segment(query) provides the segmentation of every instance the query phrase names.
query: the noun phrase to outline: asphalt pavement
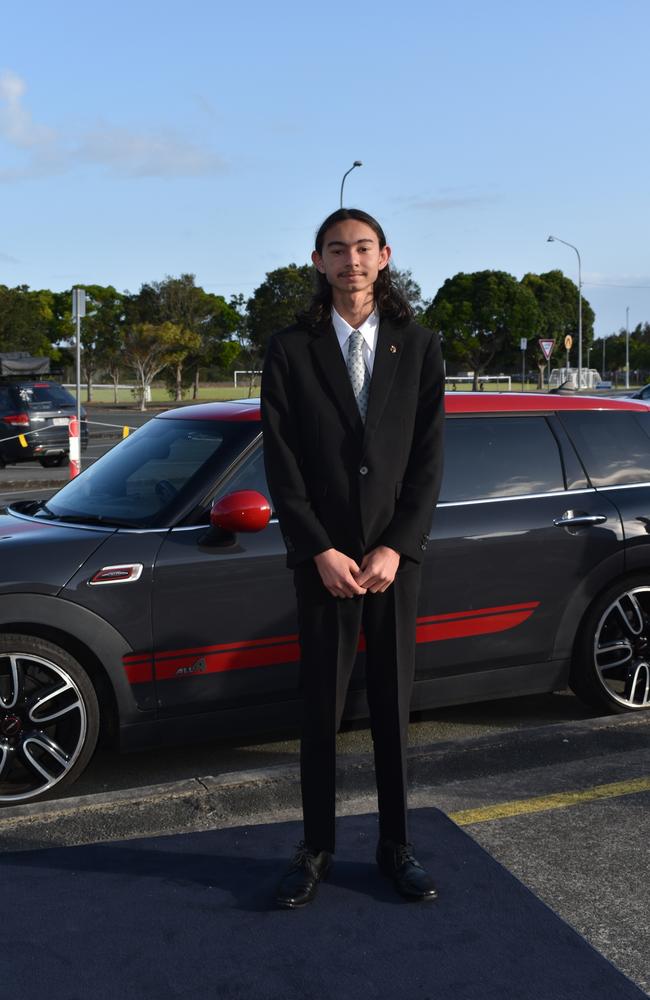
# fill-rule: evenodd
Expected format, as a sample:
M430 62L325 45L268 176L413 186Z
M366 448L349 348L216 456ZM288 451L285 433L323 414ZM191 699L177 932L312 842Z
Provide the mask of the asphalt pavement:
M646 888L647 846L650 834L650 719L645 715L581 719L506 730L412 747L409 762L412 807L439 807L643 989L650 989L650 902ZM216 774L202 774L149 786L123 789L4 809L0 815L0 849L8 851L283 821L300 817L299 771L296 762ZM339 814L355 814L376 811L372 757L369 753L342 753L339 758ZM279 874L286 859L278 858Z

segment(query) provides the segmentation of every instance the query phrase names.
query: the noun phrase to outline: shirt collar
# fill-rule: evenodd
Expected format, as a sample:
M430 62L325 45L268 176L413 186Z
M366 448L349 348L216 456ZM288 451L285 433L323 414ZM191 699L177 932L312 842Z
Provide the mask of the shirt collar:
M361 332L370 351L375 351L377 333L379 325L379 315L376 307L364 323L357 328L353 327L332 307L331 318L338 341L342 350L351 333L356 329Z

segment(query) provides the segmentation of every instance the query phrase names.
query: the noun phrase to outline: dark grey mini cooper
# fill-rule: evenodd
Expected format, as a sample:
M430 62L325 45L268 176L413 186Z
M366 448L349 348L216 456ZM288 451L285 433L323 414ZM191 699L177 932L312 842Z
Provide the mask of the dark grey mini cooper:
M157 416L48 500L15 502L0 518L0 802L32 801L73 781L86 766L100 736L124 748L272 729L298 719L298 650L292 583L279 526L268 504L258 402L189 406ZM640 711L650 706L650 413L641 401L488 393L447 395L446 473L425 559L417 628L417 658L414 709L554 690L570 685L581 696L609 711ZM364 716L363 646L347 707L348 717Z

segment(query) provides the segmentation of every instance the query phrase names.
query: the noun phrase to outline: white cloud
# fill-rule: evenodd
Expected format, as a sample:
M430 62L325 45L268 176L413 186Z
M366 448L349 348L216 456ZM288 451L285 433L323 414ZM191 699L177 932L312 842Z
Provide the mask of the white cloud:
M113 174L130 177L174 177L207 175L222 171L225 167L224 160L213 151L188 140L173 130L146 131L138 132L108 124L94 127L76 136L64 134L48 126L35 122L25 102L26 82L11 70L5 69L0 74L0 137L18 153L19 165L0 168L0 181L6 182L67 172L79 165L103 167Z
M196 176L217 172L224 168L224 161L211 151L193 144L174 132L145 133L137 134L121 128L106 126L84 135L76 151L76 158L81 161L104 166L120 174L134 177L157 176L161 177Z
M479 207L500 201L500 196L492 192L472 190L472 188L442 188L437 195L429 196L418 195L402 196L397 196L393 200L402 206L403 211L411 210L435 212L437 213L452 210Z
M464 208L481 206L493 203L499 200L497 196L484 194L477 195L465 194L445 194L435 197L423 197L413 196L396 199L403 203L404 209L413 210L438 212Z
M583 285L598 286L615 288L650 289L650 275L646 274L621 273L615 274L610 274L599 272L585 272L582 279Z
M50 147L58 142L57 133L52 129L34 122L30 111L24 106L23 99L26 89L25 82L10 70L3 70L0 74L0 134L9 142L20 149L28 149Z

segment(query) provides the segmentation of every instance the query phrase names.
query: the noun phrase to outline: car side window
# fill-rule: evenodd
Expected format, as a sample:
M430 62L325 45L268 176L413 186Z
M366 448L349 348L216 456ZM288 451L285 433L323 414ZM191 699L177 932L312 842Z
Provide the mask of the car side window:
M544 416L505 416L482 415L475 417L446 418L445 427L445 457L440 502L456 502L562 491L566 488L558 444Z
M647 422L648 414L626 411L576 411L561 413L561 420L572 438L593 485L601 488L650 481L650 429Z
M262 494L271 502L264 465L263 450L260 444L251 453L221 487L215 497L215 501L221 497L239 490L254 490Z

